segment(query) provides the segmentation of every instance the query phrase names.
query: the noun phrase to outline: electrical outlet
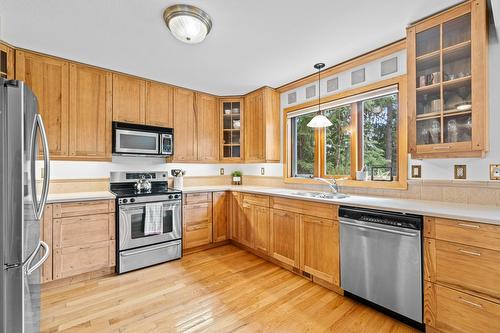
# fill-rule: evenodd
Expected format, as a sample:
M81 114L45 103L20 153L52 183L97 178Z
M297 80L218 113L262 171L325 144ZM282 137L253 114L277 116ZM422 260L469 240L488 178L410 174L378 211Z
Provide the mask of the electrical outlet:
M265 174L265 169L263 166L260 171L260 174L263 175Z
M219 173L221 174L219 175L224 175L224 168L220 168Z

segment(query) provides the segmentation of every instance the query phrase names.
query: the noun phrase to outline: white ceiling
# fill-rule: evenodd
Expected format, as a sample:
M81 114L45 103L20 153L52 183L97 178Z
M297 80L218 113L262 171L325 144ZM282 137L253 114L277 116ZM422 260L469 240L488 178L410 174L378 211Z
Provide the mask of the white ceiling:
M314 72L312 65L320 60L330 66L405 37L406 24L458 2L458 0L383 0L379 1L367 0L336 1L330 0L179 0L5 0L0 0L1 38L14 45L152 79L220 95L234 95L248 92L264 85L276 87ZM184 44L173 38L164 24L162 14L166 7L176 3L188 3L204 9L213 18L213 29L205 41L196 45Z

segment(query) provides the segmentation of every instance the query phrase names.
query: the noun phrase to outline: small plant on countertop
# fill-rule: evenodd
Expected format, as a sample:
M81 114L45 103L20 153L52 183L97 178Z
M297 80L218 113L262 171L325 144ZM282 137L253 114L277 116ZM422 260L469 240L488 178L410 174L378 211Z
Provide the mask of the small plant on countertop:
M232 172L232 184L235 185L241 185L242 183L242 172L238 170L236 170Z

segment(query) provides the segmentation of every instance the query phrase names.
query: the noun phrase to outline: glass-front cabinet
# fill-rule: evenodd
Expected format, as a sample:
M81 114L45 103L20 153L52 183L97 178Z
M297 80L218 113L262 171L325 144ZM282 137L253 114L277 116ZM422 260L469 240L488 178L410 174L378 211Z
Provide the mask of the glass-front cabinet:
M410 26L407 31L408 65L409 150L414 158L457 157L482 156L487 149L488 137L487 110L487 42L486 5L484 0L467 2Z
M243 99L221 99L221 106L221 159L230 161L231 160L238 161L242 160L243 152Z
M14 79L14 50L10 47L4 44L0 43L0 76L1 78L10 79Z

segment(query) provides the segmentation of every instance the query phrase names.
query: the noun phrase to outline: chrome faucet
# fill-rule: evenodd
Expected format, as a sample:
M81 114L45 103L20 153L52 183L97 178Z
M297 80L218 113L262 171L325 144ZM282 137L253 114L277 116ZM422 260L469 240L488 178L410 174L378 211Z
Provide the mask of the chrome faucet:
M327 184L332 192L332 193L337 194L339 189L338 187L337 180L334 178L328 179L316 177L313 179L321 181Z

